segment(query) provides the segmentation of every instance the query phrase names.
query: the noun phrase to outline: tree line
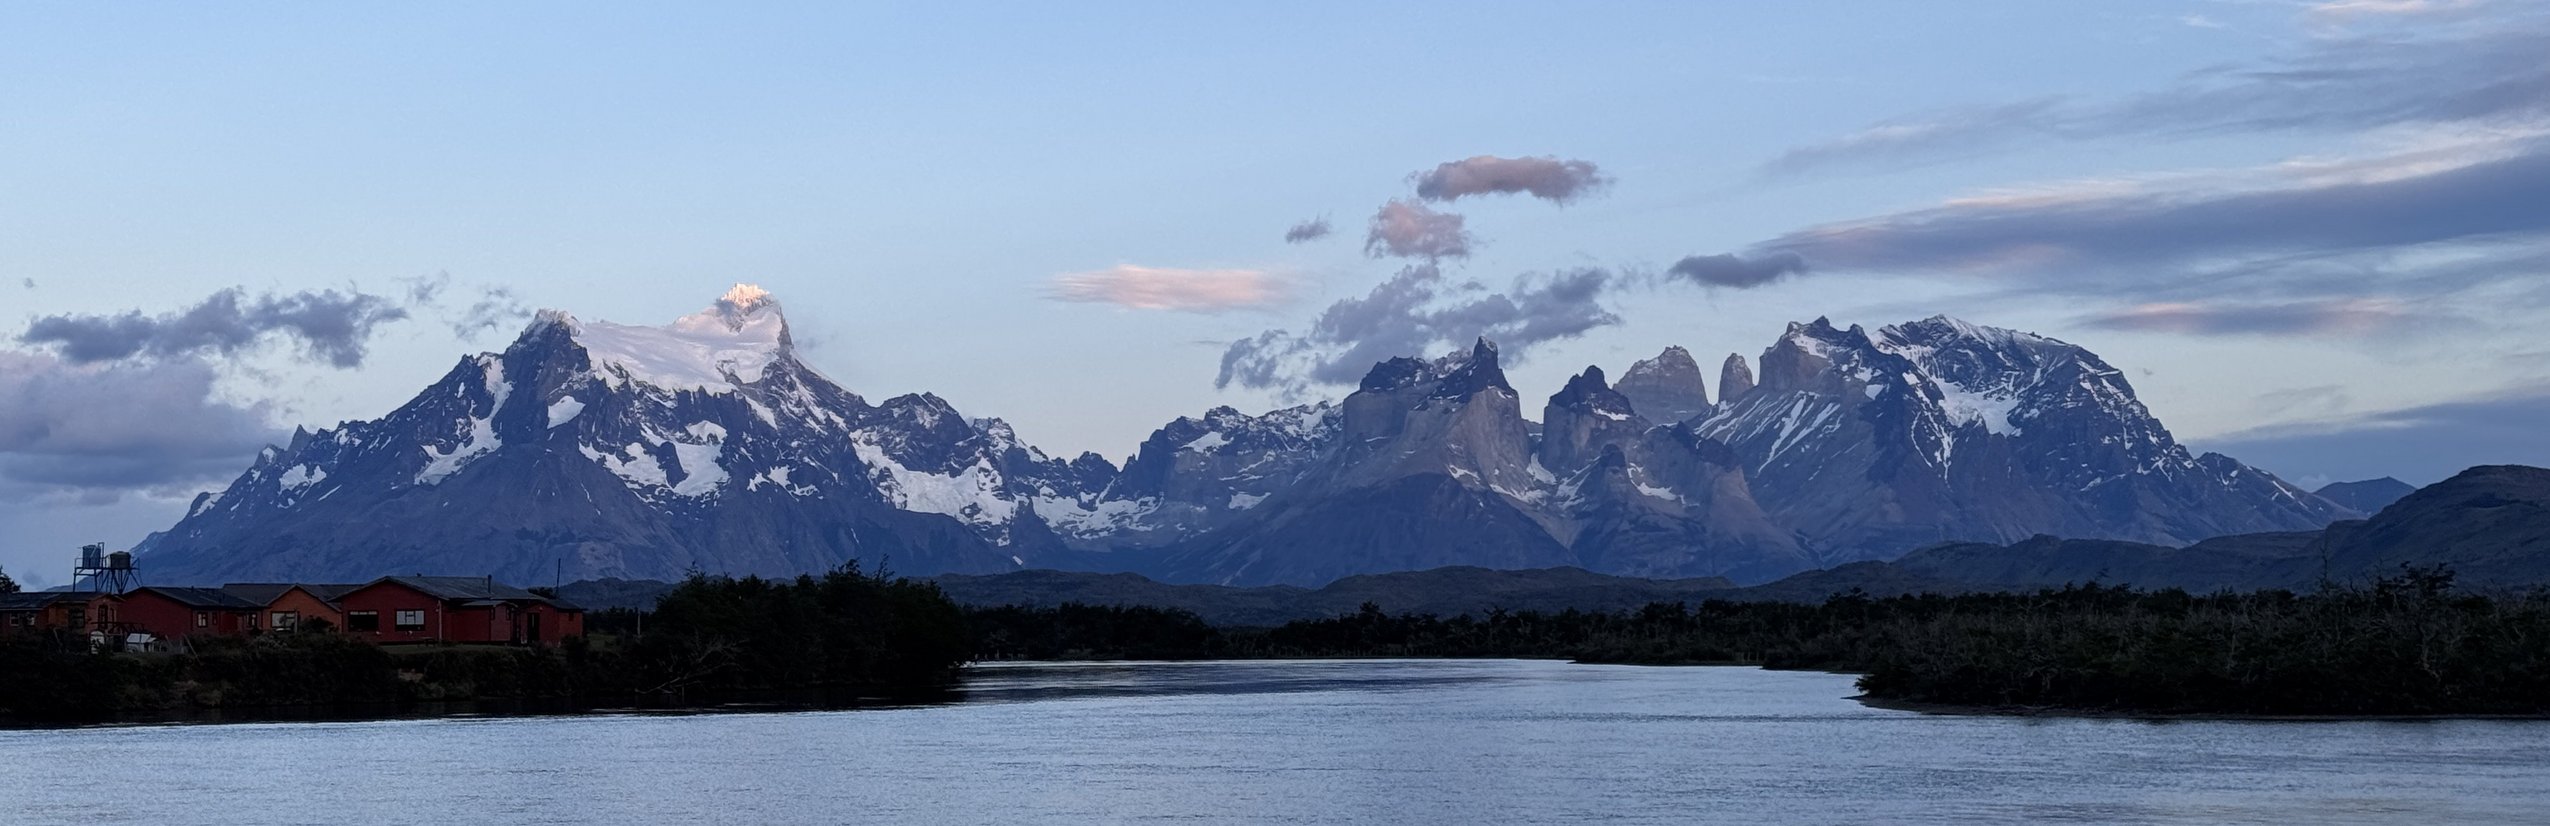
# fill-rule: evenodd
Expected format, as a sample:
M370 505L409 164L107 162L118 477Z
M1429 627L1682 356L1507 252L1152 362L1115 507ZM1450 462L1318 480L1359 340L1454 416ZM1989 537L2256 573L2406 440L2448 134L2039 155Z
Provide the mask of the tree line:
M1524 657L1657 665L1722 664L1854 672L1868 697L1906 703L2158 713L2369 715L2550 713L2550 594L2482 595L2458 590L2444 569L2410 569L2365 586L2202 595L2087 584L2033 592L1875 597L1852 591L1815 604L1710 600L1613 612L1492 610L1476 615L1393 614L1372 603L1351 614L1266 628L1213 627L1188 611L1087 605L961 609L933 583L866 573L852 565L821 576L775 579L689 576L647 612L599 612L588 618L588 635L551 648L440 645L383 647L329 631L194 640L184 654L94 654L84 635L19 635L0 643L0 718L74 720L193 708L388 708L443 701L520 701L560 708L758 703L823 704L941 696L971 660L1371 657Z
M1862 692L1878 700L2003 709L2032 708L2145 713L2292 715L2550 714L2550 594L2484 596L2457 590L2443 569L2405 569L2366 586L2201 595L2090 584L2032 592L1874 597L1854 591L1814 604L1721 601L1655 604L1623 612L1488 612L1478 616L1393 615L1370 603L1354 614L1263 629L1214 629L1184 612L1142 608L1007 608L972 612L983 656L1031 659L1342 657L1542 657L1601 663L1738 665L1857 672Z
M744 702L827 704L932 695L950 685L973 652L964 614L931 582L864 573L854 564L822 575L780 580L693 575L665 594L637 632L634 613L604 619L633 627L565 640L554 648L465 645L379 646L311 622L303 632L189 639L183 654L94 652L85 632L19 633L0 641L0 720L84 720L202 709L380 709L459 701L505 701L549 709L631 706L689 707Z

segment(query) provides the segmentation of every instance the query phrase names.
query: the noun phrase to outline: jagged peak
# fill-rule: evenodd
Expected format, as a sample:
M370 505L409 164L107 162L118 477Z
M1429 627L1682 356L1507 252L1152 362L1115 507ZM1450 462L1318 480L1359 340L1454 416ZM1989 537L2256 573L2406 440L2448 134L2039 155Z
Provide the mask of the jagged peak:
M1492 341L1483 336L1478 338L1467 358L1445 372L1432 395L1443 398L1466 398L1484 390L1499 389L1511 394L1513 391L1501 369L1497 347Z
M1492 388L1513 392L1502 371L1497 347L1492 340L1481 335L1468 352L1455 351L1430 361L1409 357L1395 357L1376 364L1359 383L1359 390L1385 392L1428 382L1436 384L1432 396L1448 398L1466 397L1479 391Z
M2033 333L2014 329L1975 324L1946 314L1938 314L1921 320L1888 325L1879 329L1875 338L1881 345L1911 347L1927 346L1934 347L1955 340L1975 342L2003 348L2018 343L2065 345L2060 341Z
M1652 370L1669 365L1678 366L1688 366L1696 370L1698 366L1698 362L1687 349L1679 345L1668 345L1655 356L1634 362L1628 372L1638 372L1644 370Z
M1598 402L1618 395L1608 384L1604 373L1599 366L1589 365L1583 372L1570 378L1560 391L1549 399L1549 404L1558 407L1573 407Z

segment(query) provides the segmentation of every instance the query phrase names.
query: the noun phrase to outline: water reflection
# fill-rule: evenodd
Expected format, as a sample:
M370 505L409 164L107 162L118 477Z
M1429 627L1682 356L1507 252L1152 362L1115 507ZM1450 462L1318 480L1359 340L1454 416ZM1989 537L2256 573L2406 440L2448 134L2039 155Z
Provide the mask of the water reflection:
M1154 820L1280 823L1485 823L1489 822L2294 823L2526 822L2550 808L2550 726L2514 721L2294 723L2029 719L1922 715L1857 705L1848 676L1719 668L1635 668L1524 661L1311 662L991 665L974 668L957 703L884 709L675 715L635 714L0 731L0 823L403 822L697 823L706 822L1116 823ZM105 790L63 778L147 778Z

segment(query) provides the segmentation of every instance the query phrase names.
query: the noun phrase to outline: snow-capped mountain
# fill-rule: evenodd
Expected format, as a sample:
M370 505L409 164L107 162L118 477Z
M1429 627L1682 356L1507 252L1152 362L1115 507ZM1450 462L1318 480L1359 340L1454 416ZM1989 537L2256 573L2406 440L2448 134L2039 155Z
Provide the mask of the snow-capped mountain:
M1793 325L1761 358L1759 386L1723 397L1717 412L1697 425L1699 434L1726 444L1742 459L1759 500L1828 562L1892 556L1925 544L1947 540L2017 541L2036 534L2182 544L2224 534L2314 528L2354 513L2226 456L2192 456L2137 399L2122 373L2083 348L2050 338L1936 317L1877 330L1837 329L1825 320Z
M1635 412L1629 399L1608 386L1600 369L1590 369L1547 401L1539 437L1534 436L1492 344L1482 340L1470 351L1431 361L1401 358L1378 364L1342 404L1334 447L1309 461L1291 488L1274 493L1261 507L1176 549L1163 568L1172 577L1235 584L1317 584L1351 574L1463 564L1493 567L1574 566L1651 576L1775 576L1811 567L1794 542L1753 503L1732 453L1678 425L1659 426Z
M180 522L144 545L157 576L186 579L359 578L385 573L490 573L531 582L551 576L673 577L688 569L777 575L822 570L852 559L913 571L998 571L1056 542L1037 513L1086 513L1117 469L1093 455L1063 462L1025 445L999 420L968 420L935 395L907 395L874 406L797 360L779 304L757 288L739 284L708 309L661 327L622 325L543 311L506 351L464 358L440 381L385 417L296 435L289 445L269 449L225 490L200 497Z
M2180 543L2228 533L2311 528L2354 513L2221 455L2190 456L2140 404L2120 373L2081 348L2048 338L1938 318L1867 331L1795 324L1752 366L1730 356L1712 405L1695 361L1678 347L1631 366L1617 388L1590 367L1538 405L1533 422L1489 341L1437 358L1380 362L1346 398L1251 415L1224 406L1162 425L1121 468L1091 453L1065 461L1024 443L1003 420L968 417L928 392L871 403L799 361L777 301L741 284L706 309L663 326L622 325L543 311L505 351L472 356L383 418L295 434L142 548L157 580L360 579L387 573L492 574L504 578L677 577L687 570L792 575L855 561L921 574L1061 566L1139 571L1190 582L1321 584L1342 576L1459 564L1509 568L1572 565L1610 573L1763 580L1837 561L1893 555L1940 540L2005 542L2038 534Z
M1153 547L1187 539L1226 523L1299 482L1314 462L1334 444L1341 416L1337 404L1322 401L1251 417L1227 406L1213 408L1199 417L1181 417L1153 432L1110 485L1104 487L1096 505L1058 526L1071 541L1084 546Z

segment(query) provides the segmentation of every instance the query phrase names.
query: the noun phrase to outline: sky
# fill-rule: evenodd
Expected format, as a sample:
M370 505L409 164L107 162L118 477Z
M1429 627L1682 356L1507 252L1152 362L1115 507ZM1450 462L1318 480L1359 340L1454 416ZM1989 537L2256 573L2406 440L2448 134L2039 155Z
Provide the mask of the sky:
M2480 462L2550 463L2550 208L2550 7L2502 0L2137 0L2133 2L1444 4L932 4L926 9L817 4L40 5L0 13L0 364L0 569L57 584L80 542L128 546L243 470L261 444L395 408L467 354L503 348L537 307L619 322L659 323L703 308L735 282L760 284L782 301L805 360L870 400L928 390L1057 454L1126 455L1160 423L1225 403L1248 411L1343 395L1371 361L1496 339L1526 396L1552 391L1589 363L1614 371L1676 343L1703 357L1761 353L1792 320L1878 326L1940 314L2072 340L2118 365L2177 436L2309 484L2390 475L2421 485Z

